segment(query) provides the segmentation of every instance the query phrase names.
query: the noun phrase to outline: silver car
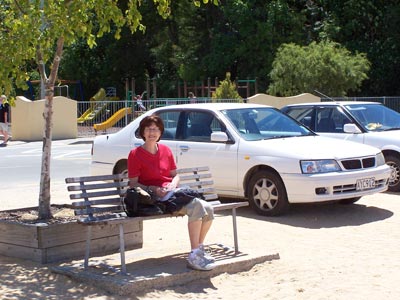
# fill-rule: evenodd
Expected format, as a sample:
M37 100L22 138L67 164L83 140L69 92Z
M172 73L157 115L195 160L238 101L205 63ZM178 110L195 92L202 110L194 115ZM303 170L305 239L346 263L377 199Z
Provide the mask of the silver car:
M305 103L288 105L280 109L287 114L308 127L319 135L344 140L351 141L373 146L379 148L384 154L386 163L390 166L392 171L389 184L389 191L396 192L400 192L400 114L380 103L372 102L340 101L336 102L325 102Z

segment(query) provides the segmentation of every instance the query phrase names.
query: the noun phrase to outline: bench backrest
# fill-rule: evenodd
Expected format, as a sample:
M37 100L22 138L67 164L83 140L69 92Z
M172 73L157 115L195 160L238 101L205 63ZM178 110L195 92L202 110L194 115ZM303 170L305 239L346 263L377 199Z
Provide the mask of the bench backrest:
M70 194L70 199L74 201L72 205L74 209L75 215L82 216L86 216L90 219L94 218L94 215L110 213L115 213L124 211L122 203L122 198L130 184L126 175L117 174L115 175L110 175L90 176L66 178L67 188L69 192L78 192Z
M214 190L212 176L210 172L209 167L195 167L189 168L178 169L177 172L180 178L180 186L187 186L192 189L196 190L204 195L205 200L209 201L210 200L214 200L218 199L218 197Z
M129 181L126 175L119 174L115 175L110 175L90 176L66 178L67 188L70 193L70 197L74 211L76 216L87 216L88 220L96 219L96 215L106 215L112 213L119 213L124 211L122 203L126 190L129 186ZM215 200L219 197L214 192L212 177L208 167L195 167L193 168L178 169L177 171L180 177L180 186L187 186L203 194L206 200Z

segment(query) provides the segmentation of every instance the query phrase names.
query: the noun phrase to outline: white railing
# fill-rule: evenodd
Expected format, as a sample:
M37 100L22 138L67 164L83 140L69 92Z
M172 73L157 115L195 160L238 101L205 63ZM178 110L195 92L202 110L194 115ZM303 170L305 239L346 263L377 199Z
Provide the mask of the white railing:
M127 100L113 100L111 101L78 101L77 108L78 136L81 137L99 135L97 134L113 133L118 131L129 123L135 118L142 114L143 111L135 101ZM179 104L190 103L190 99L186 98L156 98L158 99L142 100L145 111L158 107ZM196 98L196 102L203 103L212 102L212 98ZM234 99L224 99L219 102L238 102Z

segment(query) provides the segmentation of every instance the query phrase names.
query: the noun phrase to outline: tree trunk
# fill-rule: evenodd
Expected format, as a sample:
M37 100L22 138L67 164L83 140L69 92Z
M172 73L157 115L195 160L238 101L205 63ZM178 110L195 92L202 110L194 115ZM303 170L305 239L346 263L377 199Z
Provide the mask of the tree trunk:
M43 220L52 218L50 207L50 202L51 198L50 191L50 168L51 156L52 134L52 125L54 88L55 80L56 80L63 50L64 38L60 37L57 42L57 46L55 55L51 69L50 77L46 79L45 71L43 62L39 58L39 68L42 78L45 79L46 94L45 99L45 106L43 114L43 118L45 119L45 124L43 141L42 154L41 174L40 187L39 200L38 215L38 219Z

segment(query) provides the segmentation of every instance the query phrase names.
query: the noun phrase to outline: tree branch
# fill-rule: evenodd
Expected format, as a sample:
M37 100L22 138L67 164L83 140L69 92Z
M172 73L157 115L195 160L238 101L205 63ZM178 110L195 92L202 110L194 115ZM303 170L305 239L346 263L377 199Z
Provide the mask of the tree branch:
M22 8L17 0L14 0L14 2L19 11L23 14L26 14L24 10Z
M40 48L38 45L36 53L37 57L37 62L40 76L43 82L46 82L48 78L47 77L45 67L45 63L43 60L43 56Z

